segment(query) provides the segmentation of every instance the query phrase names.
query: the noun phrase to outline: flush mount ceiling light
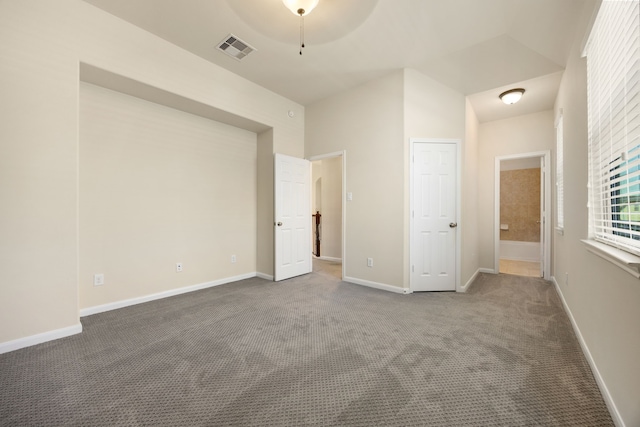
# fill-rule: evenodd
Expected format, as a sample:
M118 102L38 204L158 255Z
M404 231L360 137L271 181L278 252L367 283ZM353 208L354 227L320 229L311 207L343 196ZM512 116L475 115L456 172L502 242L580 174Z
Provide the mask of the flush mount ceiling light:
M368 0L364 1L356 0L320 0L318 4L313 10L309 17L305 17L304 30L310 34L313 33L313 45L322 45L342 39L356 30L368 19L377 7L380 0ZM296 40L292 36L295 26L294 15L300 20L297 10L292 11L286 7L282 0L216 0L216 2L225 2L229 8L240 19L253 30L268 38L286 45L295 44ZM309 7L303 7L308 15Z
M319 2L319 0L283 0L283 3L291 12L300 17L300 49L299 54L302 55L302 50L305 46L304 41L304 16L308 15L317 5Z
M524 94L525 90L521 88L517 88L515 89L511 89L500 94L499 97L505 104L509 105L514 104L519 101Z
M305 16L311 12L315 8L319 2L319 0L283 0L284 5L293 13L298 16Z

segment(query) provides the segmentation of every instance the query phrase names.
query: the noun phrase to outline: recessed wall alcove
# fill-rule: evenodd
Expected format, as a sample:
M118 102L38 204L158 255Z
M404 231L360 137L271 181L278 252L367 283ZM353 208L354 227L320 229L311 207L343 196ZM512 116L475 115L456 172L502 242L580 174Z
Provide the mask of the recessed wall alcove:
M87 64L80 64L79 111L78 201L79 211L79 305L82 316L150 299L254 276L259 273L269 276L268 268L260 270L258 264L268 265L270 256L268 233L272 230L265 218L272 209L268 197L259 197L260 192L268 194L272 180L257 178L272 173L273 130L270 126ZM106 284L94 287L93 274L104 274ZM184 271L176 272L177 262L183 263Z

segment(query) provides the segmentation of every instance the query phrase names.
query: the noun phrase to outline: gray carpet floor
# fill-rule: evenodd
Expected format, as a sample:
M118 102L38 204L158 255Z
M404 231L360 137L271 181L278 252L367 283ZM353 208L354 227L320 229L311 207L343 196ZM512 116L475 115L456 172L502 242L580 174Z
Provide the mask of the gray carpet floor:
M342 282L326 268L315 273L277 283L256 278L83 318L83 334L0 355L0 425L7 426L119 426L158 425L361 426L607 426L613 424L553 285L538 278L481 274L466 294L446 293L395 294Z

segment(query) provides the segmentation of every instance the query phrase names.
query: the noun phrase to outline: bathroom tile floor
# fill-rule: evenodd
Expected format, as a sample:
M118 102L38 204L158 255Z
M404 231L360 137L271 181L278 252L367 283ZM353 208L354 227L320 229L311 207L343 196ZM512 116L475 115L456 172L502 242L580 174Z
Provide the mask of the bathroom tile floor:
M521 261L504 259L500 259L499 266L499 272L509 274L532 277L541 277L540 272L540 262L535 262Z

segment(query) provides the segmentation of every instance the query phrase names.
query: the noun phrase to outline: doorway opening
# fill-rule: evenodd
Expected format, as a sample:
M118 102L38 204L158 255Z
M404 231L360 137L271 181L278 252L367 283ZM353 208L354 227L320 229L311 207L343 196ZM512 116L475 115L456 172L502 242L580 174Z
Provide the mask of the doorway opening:
M550 278L550 177L548 170L550 154L547 151L500 157L496 157L495 195L495 272L533 277L542 277L546 279Z
M311 190L312 230L310 238L312 243L312 270L317 273L333 277L339 280L343 280L345 268L345 187L346 168L345 151L310 157L312 167L311 178Z

